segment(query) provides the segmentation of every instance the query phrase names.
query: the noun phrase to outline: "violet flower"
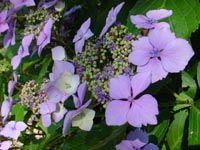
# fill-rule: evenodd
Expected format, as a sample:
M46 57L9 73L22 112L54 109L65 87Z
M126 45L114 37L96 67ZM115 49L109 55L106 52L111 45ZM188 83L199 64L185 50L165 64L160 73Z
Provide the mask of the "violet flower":
M34 35L32 34L25 36L22 40L22 44L19 48L18 50L18 54L12 58L11 63L11 64L13 68L13 70L17 68L19 65L21 61L21 59L29 55L29 47L33 39Z
M72 124L72 119L79 114L87 107L88 107L91 102L91 99L89 100L83 105L83 101L85 96L86 88L86 82L83 83L79 86L77 92L78 90L77 94L78 92L78 97L74 95L73 96L74 104L77 109L76 110L72 110L67 113L65 117L63 127L63 131L62 131L64 136L66 135L68 130ZM86 129L90 128L91 130L91 123L89 128L87 125L88 128Z
M107 105L105 114L106 120L107 125L115 125L119 126L124 124L127 122L131 125L135 127L140 127L143 125L151 124L153 125L157 124L157 120L156 115L158 115L158 105L156 99L152 96L148 94L146 94L136 99L136 96L146 89L149 86L150 82L149 74L147 73L140 74L134 75L131 80L130 80L129 76L124 75L120 75L116 78L111 78L109 82L109 95L113 100Z
M44 102L39 105L40 109L40 113L42 118L42 122L44 126L45 127L49 127L51 124L51 114L56 111L56 103L51 102L47 101L48 102Z
M0 144L0 150L9 150L10 147L12 143L11 141L5 141L1 143Z
M133 47L133 50L131 54L130 52L129 58L129 62L134 63L132 64L137 65L137 72L141 73L142 72L149 72L151 73L151 77L152 83L153 83L166 77L169 71L171 73L176 73L184 69L193 55L194 55L192 48L186 40L178 38L175 37L174 33L171 32L169 28L164 28L162 29L155 29L151 31L150 32L148 36L149 37L142 37L132 43Z
M136 25L137 28L142 28L146 29L159 28L160 26L164 27L165 25L168 29L169 27L170 26L166 23L160 22L162 23L158 23L155 21L161 20L172 15L172 10L160 9L158 10L152 10L147 12L146 15L147 16L141 15L133 15L129 18L131 18L131 22Z
M124 2L123 2L119 4L114 8L112 7L108 14L107 18L106 19L106 23L102 30L100 34L100 38L106 33L110 26L114 25L113 24L116 20L117 16L124 4Z
M76 35L74 37L73 41L75 44L75 50L76 54L79 53L83 52L82 51L83 45L84 47L85 40L86 40L93 36L93 34L89 28L90 26L91 20L89 17L81 26L79 30L78 30Z
M116 150L159 150L159 148L155 145L151 143L147 144L149 140L148 137L147 133L146 133L139 129L137 129L133 132L132 130L129 134L128 133L127 140L123 140L120 144L116 145Z
M4 135L2 136L12 138L16 140L17 140L19 136L21 131L24 131L27 127L27 126L24 122L18 121L20 122L11 121L9 122L8 122L2 130L1 129L0 135Z
M25 6L29 7L30 6L35 6L35 4L34 0L10 0L10 1L14 6L14 8L17 8Z
M7 10L2 10L0 13L0 33L5 31L9 29L8 23L6 22L7 14Z
M4 43L4 48L7 48L11 43L11 45L15 45L15 32L16 20L13 19L15 18L12 18L9 23L9 28L5 36L4 35L3 45Z
M51 33L51 32L53 25L53 19L49 18L46 24L44 25L42 33L41 31L40 33L37 40L37 46L39 46L38 49L38 54L40 57L43 48L49 43L50 43Z

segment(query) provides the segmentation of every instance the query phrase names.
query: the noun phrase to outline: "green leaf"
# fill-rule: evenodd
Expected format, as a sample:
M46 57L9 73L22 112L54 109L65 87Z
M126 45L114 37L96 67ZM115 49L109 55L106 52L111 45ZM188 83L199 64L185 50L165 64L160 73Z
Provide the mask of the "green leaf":
M195 81L187 72L183 71L182 72L182 88L188 88L187 91L184 92L193 99L195 97L197 89L197 86Z
M197 81L199 88L200 86L200 61L197 66Z
M189 40L191 33L198 29L198 25L200 22L200 4L198 0L138 0L130 12L129 16L130 16L133 15L141 14L145 15L147 11L151 10L164 8L165 9L172 10L173 12L172 16L171 16L167 19L163 20L170 24L171 28L175 33L177 37L179 37L184 38ZM135 26L131 23L130 18L131 17L128 17L127 25L131 29L129 30L135 34L139 32L138 31Z
M92 130L88 132L84 131L80 131L80 132L75 134L74 136L70 136L66 141L62 147L62 149L73 150L79 150L77 149L86 150L115 150L115 145L120 143L121 140L125 138L125 132L126 126L116 127L109 127L103 124L94 125Z
M193 105L190 109L189 120L188 138L188 144L189 146L200 145L200 139L199 141L200 137L200 109L198 107ZM200 100L198 100L199 101L200 103Z
M15 121L24 121L25 111L22 105L21 104L17 104L13 106L12 109L12 115L15 115Z
M39 74L38 80L42 80L46 73L48 73L48 68L51 62L51 59L48 58L44 58L42 62L41 61L42 67Z
M174 115L174 119L169 128L167 135L167 139L168 145L170 149L171 150L180 150L181 148L182 140L184 133L185 122L188 115L188 111L186 110L184 110L179 112Z

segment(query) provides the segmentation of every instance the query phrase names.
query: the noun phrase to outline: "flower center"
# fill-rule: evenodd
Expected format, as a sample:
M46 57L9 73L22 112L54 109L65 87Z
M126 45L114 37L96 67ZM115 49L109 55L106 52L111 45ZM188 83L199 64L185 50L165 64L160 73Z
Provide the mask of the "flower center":
M151 58L160 57L160 50L159 52L156 48L152 48L154 49L149 53L151 54Z

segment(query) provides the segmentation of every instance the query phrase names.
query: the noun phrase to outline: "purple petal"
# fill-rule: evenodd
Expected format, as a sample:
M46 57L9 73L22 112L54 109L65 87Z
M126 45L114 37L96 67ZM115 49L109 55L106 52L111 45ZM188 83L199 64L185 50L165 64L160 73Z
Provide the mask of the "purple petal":
M147 133L142 131L141 129L136 129L135 131L131 131L127 136L127 140L129 140L134 141L134 145L137 145L138 148L142 147L148 143L149 139Z
M57 46L53 48L52 49L52 57L54 61L56 60L60 61L64 60L66 56L65 49L61 46Z
M122 98L128 99L131 95L131 87L130 78L128 76L122 75L120 75L116 78L111 78L109 82L109 96L114 99L124 99Z
M131 78L132 93L133 97L135 97L146 89L147 89L151 82L151 79L150 72L145 72L143 73L139 73L133 76L132 80Z
M39 105L40 109L40 114L45 115L43 114L48 114L53 112L56 111L56 103L51 102L47 101L48 102L44 102Z
M150 19L143 15L135 15L130 17L132 23L136 25L137 28L141 29L142 28L146 29L150 29L154 27L154 25L152 24L153 23L148 20Z
M9 150L10 147L12 143L11 141L2 141L4 142L0 143L1 144L0 149L3 150Z
M155 23L153 24L155 29L159 29L166 28L170 29L170 25L168 23L164 22L158 22L160 23Z
M42 118L42 123L44 127L49 127L51 124L51 115L49 114L45 114L41 116Z
M135 41L132 43L133 47L133 51L131 53L128 58L129 60L129 62L133 63L135 65L143 65L147 63L151 57L151 54L150 53L153 49L152 45L149 43L149 39L146 37L141 37L143 38L139 38L139 40Z
M151 143L147 144L142 150L159 150L158 146L155 145Z
M107 105L105 113L106 120L106 124L109 125L115 125L119 126L125 124L127 121L127 114L129 110L130 104L130 102L128 101L114 100L112 101Z
M61 101L63 95L58 89L54 87L55 82L48 82L50 83L46 83L48 84L43 87L43 88L46 92L48 99L49 102L58 103L60 101Z
M82 39L78 41L75 43L75 52L76 54L81 53L82 53L82 49L84 45L85 41L86 40Z
M172 41L171 41L165 48L162 53L160 57L161 57L161 61L163 66L166 71L175 73L176 72L180 72L178 71L184 70L184 69L193 55L194 55L194 53L191 46L190 45L186 40L182 39L176 39Z
M168 43L173 40L177 38L175 36L171 31L169 28L162 28L160 29L155 29L150 31L148 36L149 38L150 43L154 46L153 47L157 49L158 50L163 50Z
M66 115L64 121L62 132L63 136L65 136L66 135L68 130L70 127L72 123L72 119L75 115L76 114L78 113L75 111L69 111Z
M148 94L144 95L137 100L133 100L132 105L129 112L128 113L127 117L128 119L128 123L135 127L142 127L142 125L146 125L145 126L148 124L154 125L157 124L157 119L155 115L159 114L158 113L158 105L156 99L150 95L146 95Z
M74 95L71 96L73 96L73 100L75 107L76 108L82 107L81 106L81 104L78 97Z
M20 122L16 122L15 129L16 127L16 130L20 131L24 131L27 127L27 126L24 122L18 121Z
M81 84L80 84L77 90L78 91L78 95L81 106L82 105L85 95L86 91L87 83L85 82Z
M12 65L14 71L17 67L18 67L21 61L22 57L19 55L17 55L13 57L11 61L11 65Z
M132 141L124 140L122 141L121 142L121 143L117 145L116 146L116 150L135 150L133 148L134 144L133 146Z
M169 72L165 71L160 60L156 58L152 58L154 59L151 59L147 65L143 66L138 66L137 70L139 73L142 72L150 72L151 74L152 83L154 83L166 77L168 73Z
M52 114L52 118L53 118L55 122L58 122L63 118L67 111L64 106L63 104L58 103L57 111Z
M152 10L147 12L146 15L147 17L155 20L160 20L165 18L171 16L173 12L171 11L173 10L160 9L158 10Z
M94 35L92 31L89 29L88 29L86 33L84 35L84 39L86 40L93 36Z
M12 105L12 101L5 100L2 102L1 109L1 115L3 118L2 122L3 120L3 124L4 123L8 117L9 114L11 110Z
M9 27L7 23L0 23L0 33L5 31L9 29Z

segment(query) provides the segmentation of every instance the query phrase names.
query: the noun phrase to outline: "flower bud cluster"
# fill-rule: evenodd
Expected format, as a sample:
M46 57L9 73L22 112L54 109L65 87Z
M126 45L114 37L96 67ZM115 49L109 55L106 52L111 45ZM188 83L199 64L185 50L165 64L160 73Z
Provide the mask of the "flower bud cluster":
M118 25L111 28L109 32L104 36L100 40L99 38L95 39L91 39L86 42L83 52L78 54L74 59L75 65L78 73L83 81L88 80L88 90L91 91L93 97L99 101L104 101L108 99L108 82L111 77L115 77L121 74L126 74L130 75L134 73L136 67L132 65L128 62L128 57L132 49L132 43L134 39L134 35L128 32L128 28L123 25Z
M35 82L37 81L32 80L27 82L23 85L22 91L21 89L21 94L19 96L21 99L21 103L26 107L31 109L34 114L39 114L39 104L43 103L43 102L47 101L47 96L45 91L40 89L47 81L46 80L41 84Z

